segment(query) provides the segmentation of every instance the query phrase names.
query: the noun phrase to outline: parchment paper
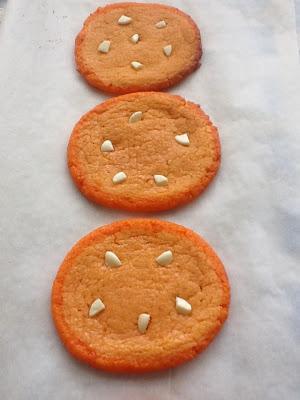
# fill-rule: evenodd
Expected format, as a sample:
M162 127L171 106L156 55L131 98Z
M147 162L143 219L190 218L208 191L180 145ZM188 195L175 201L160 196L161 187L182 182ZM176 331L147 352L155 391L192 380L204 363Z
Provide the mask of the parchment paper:
M225 264L232 285L232 300L230 317L223 331L206 351L192 362L171 371L140 376L122 376L105 374L78 363L63 348L55 332L50 315L50 295L52 283L59 265L66 253L79 238L98 226L133 215L101 208L90 203L75 189L68 174L65 157L67 143L72 127L84 112L105 99L104 95L90 88L75 70L73 58L74 39L86 16L104 1L80 0L9 0L4 21L0 27L0 169L1 173L0 304L1 375L0 396L1 400L99 399L244 400L277 399L298 400L300 396L300 322L299 231L299 138L300 112L298 75L299 71L293 1L286 0L176 0L167 2L191 14L201 28L204 51L201 68L183 83L170 90L202 105L219 129L222 145L222 166L219 175L203 196L187 207L154 216L177 222L193 229L205 237L215 249Z

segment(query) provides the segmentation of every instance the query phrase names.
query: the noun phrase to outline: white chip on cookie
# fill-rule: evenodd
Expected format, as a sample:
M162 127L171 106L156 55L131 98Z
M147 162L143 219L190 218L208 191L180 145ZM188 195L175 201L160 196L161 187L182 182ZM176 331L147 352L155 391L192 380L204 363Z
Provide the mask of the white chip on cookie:
M140 38L139 34L135 33L137 34L133 34L130 39L132 39L130 40L134 43L139 43L137 42L141 39Z
M117 173L116 173L112 179L112 180L114 184L118 184L123 182L127 179L127 175L122 171Z
M168 178L166 176L162 175L154 175L154 180L157 186L166 186L168 183Z
M164 266L165 266L171 263L173 259L173 254L171 250L167 250L159 255L156 259L156 261L159 265Z
M177 135L175 136L175 140L180 144L185 146L189 146L190 144L189 137L187 133L183 133L185 134Z
M132 68L136 70L138 70L142 68L143 66L143 64L137 61L132 61L131 64Z
M176 299L176 309L179 314L181 314L186 315L191 313L192 309L192 308L191 304L186 301L186 300L182 298L177 296Z
M121 262L117 255L114 252L110 251L106 251L105 256L105 264L109 267L119 267L121 266Z
M119 18L118 23L120 25L127 25L131 23L132 22L132 18L125 15L123 15Z
M112 43L108 40L105 40L101 42L98 48L98 52L99 51L103 53L108 53L108 52L110 48L110 43Z
M89 316L92 317L96 315L105 309L105 305L104 304L100 298L97 298L91 305L89 311Z
M140 121L142 118L142 114L144 114L140 111L135 111L137 112L132 113L130 117L129 118L129 123L134 123Z
M172 45L167 45L163 47L163 51L166 56L169 57L171 55L172 51Z
M104 152L112 152L114 151L114 147L111 141L110 140L106 140L102 143L101 147L101 151Z
M141 333L145 333L148 327L150 320L150 315L146 313L143 313L139 315L138 320L138 329Z
M167 25L167 23L163 20L160 21L155 24L156 28L161 29L161 28L165 28Z

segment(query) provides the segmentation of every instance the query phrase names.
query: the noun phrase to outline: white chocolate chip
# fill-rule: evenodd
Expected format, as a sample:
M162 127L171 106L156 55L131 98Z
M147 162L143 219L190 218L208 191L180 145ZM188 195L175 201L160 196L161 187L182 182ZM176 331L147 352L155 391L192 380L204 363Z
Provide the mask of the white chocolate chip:
M110 140L106 140L102 143L101 147L101 151L104 152L112 152L114 151L114 147L111 141Z
M175 136L175 140L180 144L185 146L189 146L190 144L189 138L187 133L183 133L185 134L177 135Z
M134 123L140 121L142 118L142 114L144 114L140 111L135 111L137 112L132 113L129 119L129 123Z
M141 39L140 38L139 34L135 33L137 34L133 34L130 39L131 39L131 42L135 43L139 43L137 42Z
M132 68L136 70L138 70L142 68L143 66L143 64L137 61L132 61L131 64Z
M172 51L172 45L167 45L163 47L163 51L166 56L169 57L171 55Z
M173 254L171 250L167 250L159 255L156 259L156 261L159 265L164 266L165 266L171 263L173 259Z
M105 264L109 267L119 267L121 266L121 262L117 255L114 252L110 251L106 251L105 256Z
M105 40L101 42L98 48L98 52L99 51L103 53L108 53L108 52L110 48L110 42L109 40Z
M104 304L101 300L100 298L97 298L92 304L90 307L89 312L89 316L92 317L96 315L105 309L105 305Z
M165 28L167 25L167 23L163 20L160 21L155 24L156 28L161 29L161 28Z
M143 313L139 315L138 320L138 329L141 333L145 333L148 327L150 320L150 315L145 313Z
M166 176L162 175L154 175L154 180L157 186L164 186L168 184L168 178Z
M112 179L112 180L114 184L118 184L123 182L127 179L127 175L122 171L117 173L116 173Z
M123 15L119 18L118 23L120 25L127 25L131 23L132 19L132 18L125 15Z
M185 299L178 297L176 297L176 309L179 314L181 314L186 315L191 313L192 309L192 308L191 304L186 301Z

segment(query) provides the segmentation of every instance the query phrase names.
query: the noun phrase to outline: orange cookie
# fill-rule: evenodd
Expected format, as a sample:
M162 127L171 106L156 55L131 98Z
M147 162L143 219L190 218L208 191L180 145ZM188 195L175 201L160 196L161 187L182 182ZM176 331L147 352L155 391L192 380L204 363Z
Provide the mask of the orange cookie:
M76 184L83 194L93 201L110 207L138 211L156 211L167 210L190 201L204 190L217 172L220 161L220 146L217 130L200 107L178 96L154 92L142 92L122 96L105 101L83 116L76 125L71 136L68 148L68 163L71 174Z
M173 223L147 219L132 219L111 224L95 230L79 241L68 254L62 264L55 279L52 292L52 313L57 330L66 348L77 358L96 368L119 372L139 372L152 371L172 367L191 359L211 342L222 326L228 314L230 295L229 284L222 263L209 245L200 237L190 230Z
M199 61L202 53L199 29L190 17L176 8L157 4L131 3L118 3L97 9L85 22L83 28L76 39L75 54L77 69L91 85L108 92L119 94L140 91L165 89L177 83L199 66Z

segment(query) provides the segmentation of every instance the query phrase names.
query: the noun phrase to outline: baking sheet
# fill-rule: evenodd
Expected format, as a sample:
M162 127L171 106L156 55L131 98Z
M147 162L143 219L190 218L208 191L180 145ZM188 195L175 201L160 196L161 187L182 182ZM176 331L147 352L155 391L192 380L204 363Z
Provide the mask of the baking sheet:
M182 224L202 234L213 246L225 264L232 285L232 300L230 317L221 334L201 356L179 368L161 373L139 376L109 375L80 364L65 352L53 327L49 310L51 285L59 265L68 250L82 236L100 225L134 215L101 208L90 203L77 192L69 177L65 159L66 147L71 129L81 115L107 97L88 86L75 71L73 60L74 39L87 15L105 2L86 0L9 0L4 21L0 27L0 190L1 217L0 258L0 339L1 345L0 398L4 400L67 399L167 399L206 400L299 399L300 339L299 214L299 77L294 8L293 1L231 0L189 0L161 2L179 7L191 15L201 28L204 51L201 68L181 84L171 90L201 105L219 128L222 145L222 166L218 176L203 196L187 207L154 216Z

